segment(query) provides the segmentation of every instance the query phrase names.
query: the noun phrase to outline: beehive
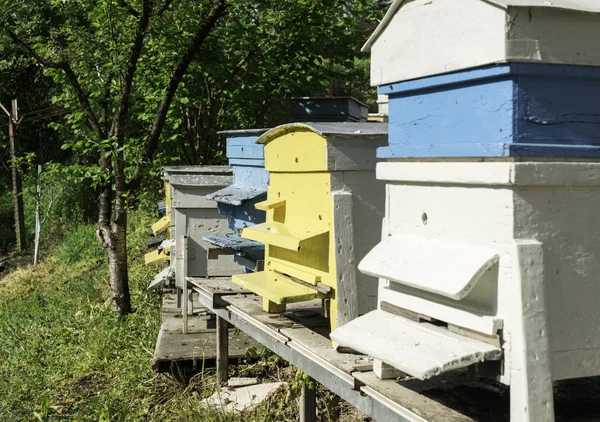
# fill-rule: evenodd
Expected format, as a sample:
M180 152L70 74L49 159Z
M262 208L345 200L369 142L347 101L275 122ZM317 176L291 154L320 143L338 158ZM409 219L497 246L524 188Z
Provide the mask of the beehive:
M165 206L165 214L156 222L150 228L150 234L155 237L162 236L164 240L157 249L145 255L145 262L147 265L161 263L170 263L171 257L171 246L175 243L172 239L172 209L171 200L173 192L169 183L169 177L172 175L187 175L201 173L203 167L197 166L168 166L163 168L161 178L163 181L165 196L164 204Z
M257 242L242 239L239 234L243 228L259 223L265 222L265 212L254 207L256 203L263 201L266 197L269 180L269 174L264 167L264 146L255 142L268 129L251 129L247 130L224 131L219 133L226 136L226 154L229 160L229 164L233 171L233 184L216 192L209 194L206 198L217 202L217 207L220 214L226 216L231 232L226 234L211 234L203 238L208 242L219 247L231 250L235 253L234 260L243 267L244 271L255 271L264 259L264 245Z
M597 100L593 94L600 81L598 68L579 65L599 65L600 49L587 35L597 31L600 18L597 2L573 0L534 1L418 0L410 2L395 1L383 23L369 42L374 60L372 79L381 94L389 94L390 120L389 146L378 150L378 157L389 161L377 164L377 178L387 181L383 238L359 264L360 271L380 278L378 309L332 332L333 341L375 357L375 371L382 379L404 373L423 380L460 368L472 367L510 386L511 421L554 421L553 380L600 375L600 344L597 340L600 315L592 298L600 294L600 247L593 234L600 225L596 210L600 200ZM426 49L424 44L436 42L438 47Z
M200 167L196 173L183 175L179 174L169 176L169 183L172 190L172 210L174 226L173 238L175 243L176 269L176 283L179 288L185 288L185 276L205 277L230 275L238 271L238 266L234 263L232 254L206 242L202 238L208 234L223 233L229 231L226 219L218 213L215 202L207 200L205 196L216 189L224 187L232 183L232 170L227 166Z
M375 149L387 142L387 125L376 123L308 123L284 125L271 130L260 137L258 143L265 145L265 165L271 176L267 200L255 206L267 212L267 222L243 229L242 237L266 244L265 271L233 276L233 281L263 297L265 311L282 312L286 304L322 297L328 304L332 328L341 325L376 307L376 279L357 273L355 265L379 238L383 208L384 184L375 179Z

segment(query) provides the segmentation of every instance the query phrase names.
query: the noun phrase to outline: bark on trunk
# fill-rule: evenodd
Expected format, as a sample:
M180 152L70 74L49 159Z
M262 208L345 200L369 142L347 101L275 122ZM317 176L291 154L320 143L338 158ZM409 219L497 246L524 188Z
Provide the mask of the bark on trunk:
M127 214L125 212L119 216L118 222L113 223L110 244L108 248L110 284L112 307L120 315L125 315L131 312L131 303L129 289L127 252L127 239L126 235L127 227Z

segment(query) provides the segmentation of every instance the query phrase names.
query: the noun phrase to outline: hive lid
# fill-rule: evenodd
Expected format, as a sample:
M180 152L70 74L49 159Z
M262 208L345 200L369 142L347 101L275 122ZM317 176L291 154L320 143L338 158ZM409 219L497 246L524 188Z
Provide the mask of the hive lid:
M208 195L207 194L206 199L215 201L220 203L229 204L235 206L240 206L245 202L266 195L267 191L266 187L256 187L240 186L235 184Z
M242 238L235 234L232 233L228 234L216 234L205 236L202 239L213 245L217 246L221 248L228 249L236 251L247 251L264 250L264 245L261 243L246 239Z
M498 347L464 336L451 332L444 328L427 323L420 323L380 310L376 310L349 322L331 333L330 338L338 344L368 355L412 376L422 380L428 379L446 372L486 361L501 360L502 350Z
M208 187L212 186L217 187L225 186L230 184L234 181L231 170L229 173L213 174L207 174L203 173L199 174L173 175L169 177L169 183L173 186L200 187Z
M365 274L390 280L401 284L410 287L458 300L465 298L473 289L483 274L500 260L495 250L452 240L436 239L410 235L398 235L384 238L376 247L371 250L359 264L359 270Z
M495 4L502 7L537 7L550 8L593 13L600 13L600 1L596 0L488 0L480 0L485 2ZM404 4L409 3L405 0L394 0L381 22L369 38L362 48L361 52L370 52L372 46L381 34L387 27L395 14Z
M230 130L220 131L216 133L220 135L225 135L226 137L235 136L254 135L258 135L258 136L264 133L270 129L268 128L261 128L257 129L246 129Z
M228 166L165 166L162 170L165 176L193 174L211 174L215 175L230 174L232 173L232 169Z
M361 123L355 122L345 123L333 122L329 123L325 122L308 122L304 123L293 123L281 125L270 130L261 136L256 142L264 144L275 138L298 129L308 129L321 136L326 137L334 136L355 137L376 137L387 136L388 132L388 123Z

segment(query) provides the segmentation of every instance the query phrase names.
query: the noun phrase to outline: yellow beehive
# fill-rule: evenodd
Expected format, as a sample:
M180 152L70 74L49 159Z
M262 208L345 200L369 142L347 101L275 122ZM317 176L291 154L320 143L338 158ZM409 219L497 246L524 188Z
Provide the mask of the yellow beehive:
M322 298L328 307L325 311L330 316L332 329L376 308L377 279L356 272L356 264L380 238L382 218L384 213L384 185L375 178L376 148L387 143L387 124L373 123L307 123L284 125L271 130L260 137L257 142L265 144L265 167L271 173L267 200L255 206L267 212L267 222L244 229L242 237L264 243L266 247L264 271L233 276L233 281L263 297L265 310L269 312L283 312L286 304Z

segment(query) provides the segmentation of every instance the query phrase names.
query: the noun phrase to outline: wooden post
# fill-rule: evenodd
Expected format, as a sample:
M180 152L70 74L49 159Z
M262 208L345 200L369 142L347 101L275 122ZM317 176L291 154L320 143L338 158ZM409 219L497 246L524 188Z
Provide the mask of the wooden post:
M18 130L18 112L17 99L11 101L11 112L9 113L9 137L11 160L11 167L12 179L15 228L17 247L18 252L23 252L25 248L25 244L26 240L25 235L24 210L22 192L22 178L16 163L16 159L20 153L20 149L17 130Z
M39 250L39 246L41 230L40 208L41 198L41 179L42 165L38 165L37 189L36 190L36 225L35 230L34 259L33 266L37 265Z
M300 422L316 422L316 388L315 381L311 379L314 388L310 388L309 382L305 381L302 384L302 388L300 400L300 416L299 418Z
M220 385L228 381L228 324L226 320L216 315L216 351L217 357L216 361L217 381Z
M183 285L179 287L182 288L182 306L183 328L183 334L188 334L188 316L189 294L187 282L188 268L188 236L183 236L183 245L181 245L183 249Z

